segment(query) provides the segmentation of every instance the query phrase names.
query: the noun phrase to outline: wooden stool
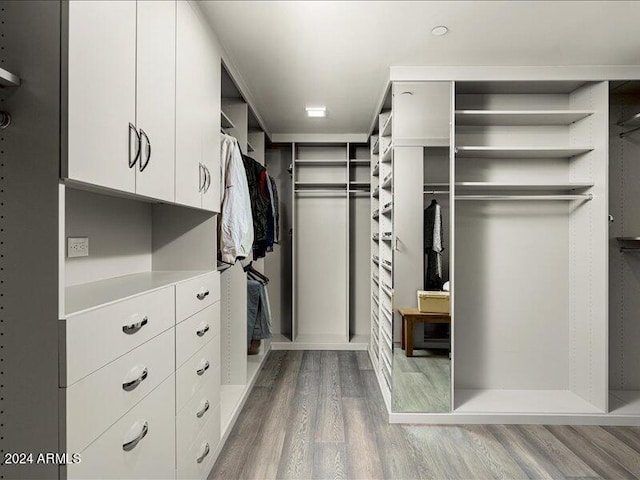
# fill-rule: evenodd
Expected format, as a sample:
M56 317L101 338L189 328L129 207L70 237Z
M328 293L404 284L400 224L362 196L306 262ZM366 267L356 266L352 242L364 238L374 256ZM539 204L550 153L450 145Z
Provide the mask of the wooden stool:
M417 309L413 308L401 308L397 310L403 318L402 325L402 332L401 345L404 350L407 357L413 357L414 332L414 326L416 322L429 323L451 323L451 318L450 314L437 313L421 312Z

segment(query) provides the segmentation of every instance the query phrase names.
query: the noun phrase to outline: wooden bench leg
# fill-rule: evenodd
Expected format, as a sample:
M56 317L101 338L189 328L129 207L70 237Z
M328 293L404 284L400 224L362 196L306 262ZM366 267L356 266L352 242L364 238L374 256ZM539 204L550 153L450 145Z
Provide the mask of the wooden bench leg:
M401 332L401 347L404 351L406 343L405 342L405 319L404 317L400 317L402 318L401 327L402 331Z
M406 349L405 351L407 357L413 357L414 335L414 322L408 318L406 319L405 332L406 337L405 342Z

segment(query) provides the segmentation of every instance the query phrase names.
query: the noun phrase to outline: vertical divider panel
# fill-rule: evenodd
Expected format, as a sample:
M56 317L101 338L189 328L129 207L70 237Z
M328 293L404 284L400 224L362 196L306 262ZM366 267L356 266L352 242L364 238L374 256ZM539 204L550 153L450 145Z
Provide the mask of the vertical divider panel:
M570 107L574 109L592 110L594 114L570 125L569 140L571 145L590 145L594 149L571 160L570 182L594 182L591 192L594 199L585 203L574 202L570 207L570 331L570 384L572 391L603 411L607 411L608 401L608 225L609 202L608 195L608 113L608 82L587 83L569 95Z
M292 176L291 202L292 208L292 236L291 240L292 250L292 306L291 317L292 321L291 330L291 338L292 342L296 342L297 330L297 324L298 320L297 313L297 257L296 239L297 237L296 212L296 194L295 194L297 178L296 163L296 145L295 141L292 145L292 156L291 160Z
M449 258L450 303L451 326L450 327L450 350L451 354L450 375L450 384L451 392L450 396L451 406L451 412L455 411L455 259L456 255L455 248L455 223L456 205L455 198L456 190L455 186L456 182L456 138L455 134L456 86L456 82L451 82L450 87L450 99L449 160L449 203L450 207L449 234L450 235L449 244L450 251Z
M350 298L351 294L350 287L350 230L351 226L350 221L350 203L351 199L350 194L350 164L349 160L350 154L350 145L347 141L346 145L345 156L345 170L346 190L345 213L344 211L346 225L345 234L345 248L346 256L345 267L346 289L345 316L345 342L350 342Z

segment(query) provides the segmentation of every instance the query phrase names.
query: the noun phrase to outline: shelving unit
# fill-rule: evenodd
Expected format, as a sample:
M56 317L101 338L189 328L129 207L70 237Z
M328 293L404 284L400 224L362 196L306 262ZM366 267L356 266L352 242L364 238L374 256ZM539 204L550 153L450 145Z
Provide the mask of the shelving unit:
M231 128L235 128L235 127L234 123L230 120L229 116L223 111L221 109L221 128L226 129Z
M455 269L453 405L455 414L595 414L607 411L605 296L607 266L600 260L607 249L605 240L607 208L606 155L602 147L606 142L607 95L605 83L565 82L457 82L455 121L455 178L453 184L425 184L424 189L455 189L454 244ZM502 336L506 329L523 332L520 338ZM478 296L477 284L492 283ZM491 110L477 110L478 105L491 105ZM549 281L548 270L555 271L553 281ZM477 342L478 338L491 339L491 343ZM555 258L542 252L559 252ZM490 281L496 278L505 278L504 283ZM545 343L543 356L537 347ZM492 305L483 310L479 305Z

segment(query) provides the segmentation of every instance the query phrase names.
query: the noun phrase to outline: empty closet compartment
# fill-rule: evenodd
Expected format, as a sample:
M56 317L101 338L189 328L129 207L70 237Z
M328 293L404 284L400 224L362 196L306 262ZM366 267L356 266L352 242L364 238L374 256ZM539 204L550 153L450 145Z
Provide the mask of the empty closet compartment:
M461 82L456 84L455 129L456 145L454 191L455 206L454 285L454 407L457 412L486 413L601 413L607 411L607 248L608 158L607 143L608 91L606 82Z
M64 229L62 233L60 258L64 265L64 300L60 318L107 303L201 275L215 269L215 251L210 242L216 238L216 223L214 214L196 209L130 199L122 196L114 196L68 187L61 187L61 216L64 220ZM88 251L86 256L76 256L67 246L77 238L88 240Z
M615 415L640 414L640 372L637 367L640 363L640 351L638 347L640 340L640 211L640 188L640 117L640 82L611 82L610 104L610 210L612 217L609 234L609 277L610 281L609 314L609 364L610 412Z

